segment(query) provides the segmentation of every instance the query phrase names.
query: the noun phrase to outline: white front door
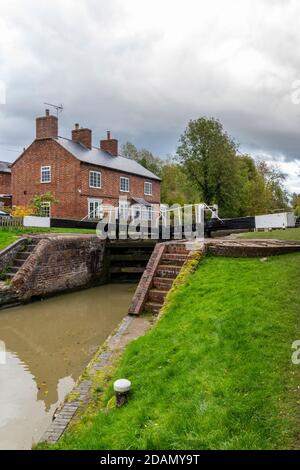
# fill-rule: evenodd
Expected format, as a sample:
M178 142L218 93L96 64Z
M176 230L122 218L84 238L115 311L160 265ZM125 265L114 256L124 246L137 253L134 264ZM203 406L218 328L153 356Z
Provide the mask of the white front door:
M90 219L100 219L103 215L102 200L100 199L88 199L88 215Z

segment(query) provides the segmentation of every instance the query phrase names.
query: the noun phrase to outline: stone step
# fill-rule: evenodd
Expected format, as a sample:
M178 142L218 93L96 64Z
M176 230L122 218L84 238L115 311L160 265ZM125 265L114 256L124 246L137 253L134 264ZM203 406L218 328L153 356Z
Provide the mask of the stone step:
M150 302L146 302L145 306L145 310L150 311L154 313L158 313L160 310L162 306L162 304L158 303Z
M12 273L14 273L18 272L19 268L20 270L20 266L13 266L9 268L9 272Z
M169 289L172 287L173 281L174 279L172 278L160 277L154 277L153 280L153 286L157 288L162 290Z
M178 254L188 254L188 250L186 248L185 244L168 244L166 250L167 253Z
M168 264L182 266L189 256L182 254L175 253L177 254L171 253L167 253L163 255L161 260L161 264Z
M166 296L168 292L168 290L155 289L151 289L149 292L147 301L148 300L150 302L159 303L163 303Z
M24 263L25 259L16 258L13 262L14 263L14 267L15 266L21 267Z
M158 267L157 272L158 273L156 273L158 277L165 277L174 279L177 276L181 269L181 266L171 265L161 265L161 263Z
M19 257L16 259L21 259L26 260L31 253L32 252L23 251L25 252L19 252L17 256Z
M26 246L27 251L32 252L35 248L37 244L36 244L31 243Z

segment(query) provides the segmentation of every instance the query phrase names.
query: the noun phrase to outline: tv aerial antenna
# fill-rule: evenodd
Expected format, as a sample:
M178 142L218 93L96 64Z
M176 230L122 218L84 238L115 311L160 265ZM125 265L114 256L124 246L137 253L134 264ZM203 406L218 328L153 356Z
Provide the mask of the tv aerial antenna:
M58 105L53 104L45 102L44 103L44 104L53 108L56 110L57 116L58 117L61 112L62 114L63 109L64 109L62 104Z

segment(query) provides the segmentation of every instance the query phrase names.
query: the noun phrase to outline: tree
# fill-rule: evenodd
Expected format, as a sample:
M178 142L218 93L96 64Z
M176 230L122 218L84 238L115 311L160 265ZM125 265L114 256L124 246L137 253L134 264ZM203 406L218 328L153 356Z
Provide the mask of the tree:
M238 174L238 162L236 156L236 144L224 130L221 123L217 120L213 118L205 118L203 117L196 120L191 120L182 136L177 150L177 154L187 173L189 179L195 186L203 201L208 204L219 204L220 213L223 217L236 215L239 206L237 190Z
M124 157L129 158L134 160L153 173L157 176L161 176L162 168L164 163L159 157L155 157L151 152L145 149L138 150L134 144L128 142L122 146L122 153Z
M296 216L300 216L300 194L294 193L293 192L292 199L292 205L294 212Z
M178 204L182 205L187 204L191 204L200 201L200 197L197 190L194 186L190 181L183 167L177 163L171 160L170 160L163 166L161 175L162 179L161 190L161 198L162 202L169 205Z
M257 169L264 181L266 189L268 200L267 206L269 211L288 210L289 207L288 202L288 194L284 187L284 183L286 176L276 165L270 164L263 161L259 161L257 165Z

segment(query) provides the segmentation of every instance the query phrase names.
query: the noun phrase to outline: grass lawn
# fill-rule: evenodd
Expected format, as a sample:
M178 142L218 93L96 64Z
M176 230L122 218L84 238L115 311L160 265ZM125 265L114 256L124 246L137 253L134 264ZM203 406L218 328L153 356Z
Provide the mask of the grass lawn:
M17 229L8 229L0 229L0 251L15 241L21 236L25 234L36 233L50 233L48 232L55 233L69 233L90 234L95 234L95 230L91 229L83 229L61 228L35 228L29 229L31 228Z
M254 232L244 233L239 235L239 238L256 239L271 239L292 240L300 240L300 228L292 228L284 230L280 229L276 230L273 230L269 232Z
M300 337L300 253L269 258L266 262L251 258L239 259L216 257L206 257L185 285L175 293L164 316L150 332L128 346L104 393L95 392L95 400L78 424L72 426L56 448L71 449L274 449L299 447L300 366L291 364L292 342ZM113 379L125 377L132 381L132 395L128 404L120 409L110 408Z

